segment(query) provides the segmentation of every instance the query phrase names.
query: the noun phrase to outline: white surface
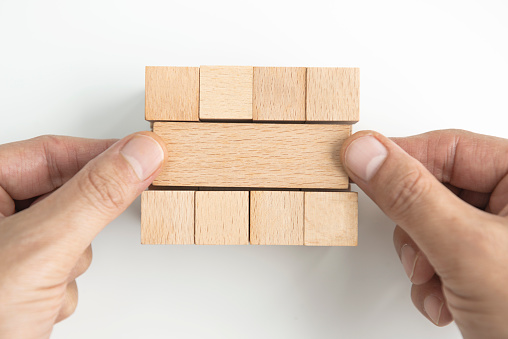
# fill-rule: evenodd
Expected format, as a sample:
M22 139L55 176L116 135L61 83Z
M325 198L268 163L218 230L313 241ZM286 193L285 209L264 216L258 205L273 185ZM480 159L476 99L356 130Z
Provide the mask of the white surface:
M361 66L361 121L353 129L375 129L390 136L402 136L442 128L460 128L506 137L508 79L507 8L506 1L317 1L286 5L273 1L184 1L172 2L138 1L0 1L0 142L4 143L48 133L103 138L118 137L149 127L144 120L144 65L238 65ZM358 248L140 246L139 241L140 204L138 199L123 215L107 227L93 243L94 261L88 272L78 280L81 298L75 315L55 327L53 338L445 338L461 337L454 324L442 329L434 327L414 309L409 298L410 286L392 246L393 225L364 194L360 194L360 235Z

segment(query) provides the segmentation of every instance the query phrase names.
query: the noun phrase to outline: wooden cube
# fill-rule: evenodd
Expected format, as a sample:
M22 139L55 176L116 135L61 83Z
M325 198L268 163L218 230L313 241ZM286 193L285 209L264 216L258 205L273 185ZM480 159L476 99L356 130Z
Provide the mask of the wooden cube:
M318 246L356 246L358 235L358 194L355 192L305 192L304 204L305 206L305 222L304 241L305 245Z
M145 72L145 119L151 121L199 121L199 67L159 67L147 66Z
M201 66L200 73L200 103L199 118L202 120L252 120L253 67L247 66Z
M141 244L194 244L194 207L195 191L169 191L155 190L153 191L143 191L141 197Z
M306 117L305 111L306 101L306 68L300 67L254 67L253 96L253 120L264 121L305 121Z
M244 245L249 243L249 191L197 191L195 203L195 243L199 245Z
M359 120L359 68L307 68L307 96L306 121L325 121L356 122Z
M251 191L250 212L250 238L251 244L262 245L303 245L304 241L304 192L300 191Z

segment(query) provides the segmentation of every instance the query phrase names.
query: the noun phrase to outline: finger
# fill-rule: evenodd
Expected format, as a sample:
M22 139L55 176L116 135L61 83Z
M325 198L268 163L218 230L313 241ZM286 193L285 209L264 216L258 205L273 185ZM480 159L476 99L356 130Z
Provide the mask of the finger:
M425 255L418 247L416 244L403 229L398 226L395 229L393 239L395 248L407 275L412 283L417 285L425 283L431 279L435 275L435 271Z
M456 234L460 232L467 235L473 233L473 227L485 213L471 207L462 201L445 187L415 159L410 156L394 143L387 138L376 132L365 131L357 133L351 137L343 144L341 156L347 172L359 187L366 192L388 216L405 230L418 246L427 256L437 270L436 263L432 258L450 258L449 253L460 249L464 245Z
M55 324L67 318L73 314L77 306L78 300L78 292L76 280L72 280L67 286L63 301L62 306L56 319Z
M499 212L499 216L504 217L508 217L508 205L507 205Z
M86 272L86 270L90 267L92 260L93 257L92 248L90 244L83 253L78 259L74 267L71 271L68 278L68 282L70 282L74 280L81 275Z
M4 217L9 216L15 213L15 203L8 193L1 187L0 188L0 217Z
M14 200L23 200L49 192L57 188L67 181L75 174L89 161L111 146L117 140L99 140L58 136L43 136L28 140L0 145L0 185Z
M491 136L482 135L460 130L445 130L429 132L420 135L403 138L391 138L394 142L404 149L407 153L422 163L440 182L447 183L463 189L477 192L490 193L508 172L508 140Z
M30 239L36 243L34 247L45 248L56 253L68 267L70 271L79 257L99 231L126 209L132 202L153 180L160 170L165 156L165 149L159 137L150 132L141 132L129 136L116 143L109 149L91 161L78 173L70 180L55 192L33 206L8 218L9 222L24 226L25 230L19 229L17 235L26 243ZM23 231L29 233L32 237L23 237Z
M443 326L447 325L453 321L453 317L450 312L447 306L445 297L443 295L441 283L438 277L434 276L431 280L424 284L420 285L413 285L411 291L411 298L416 308L426 317L437 326Z
M461 189L457 196L464 201L469 204L482 210L486 210L489 205L490 200L491 198L491 194L489 193L475 192L468 190Z

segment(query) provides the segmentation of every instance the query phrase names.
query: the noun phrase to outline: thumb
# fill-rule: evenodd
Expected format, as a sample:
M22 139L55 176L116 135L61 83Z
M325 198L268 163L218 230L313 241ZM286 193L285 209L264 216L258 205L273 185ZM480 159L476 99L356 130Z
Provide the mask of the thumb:
M140 132L126 137L113 145L107 150L91 161L69 181L48 197L26 210L27 214L18 213L20 218L19 223L27 226L37 233L41 243L46 244L68 257L71 262L83 252L97 234L109 223L123 212L143 190L148 187L160 170L166 155L162 140L152 132Z
M363 131L353 135L342 146L341 157L346 170L353 181L382 209L384 213L404 229L422 250L429 255L429 259L434 255L441 255L440 251L450 251L454 245L460 246L460 240L457 234L464 233L466 225L471 225L471 219L477 219L476 211L457 197L443 185L419 162L408 154L392 141L380 134L372 131Z

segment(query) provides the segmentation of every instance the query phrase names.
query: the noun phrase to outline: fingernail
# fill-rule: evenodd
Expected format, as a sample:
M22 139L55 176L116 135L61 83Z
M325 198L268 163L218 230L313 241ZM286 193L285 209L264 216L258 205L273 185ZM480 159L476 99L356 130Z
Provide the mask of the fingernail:
M120 153L128 162L134 171L139 180L144 181L149 177L160 167L161 163L164 159L164 152L159 143L150 137L143 135L136 135L124 145L120 152Z
M424 303L423 306L424 310L432 321L433 322L437 325L439 325L439 321L444 304L444 302L440 299L434 295L429 295L424 299Z
M405 271L410 280L412 280L414 274L414 270L416 265L417 256L416 258L416 252L413 247L408 244L404 244L401 249L401 261Z
M353 141L347 148L345 158L346 164L349 170L365 181L370 180L376 173L386 158L388 153L385 147L373 136L364 136Z

